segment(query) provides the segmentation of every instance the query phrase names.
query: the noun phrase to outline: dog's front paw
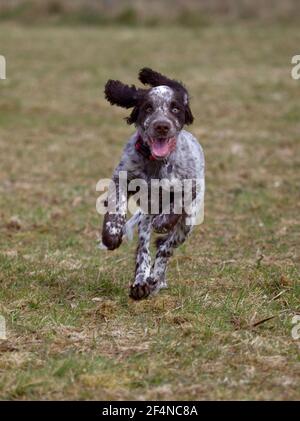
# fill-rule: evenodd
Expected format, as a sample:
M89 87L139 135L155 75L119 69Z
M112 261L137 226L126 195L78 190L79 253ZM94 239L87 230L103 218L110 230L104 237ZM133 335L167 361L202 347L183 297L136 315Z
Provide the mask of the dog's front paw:
M142 284L133 285L130 287L130 292L129 294L130 298L134 299L135 300L139 300L147 298L150 294L151 290L150 286L146 283Z
M114 235L107 235L105 232L102 236L102 243L108 250L112 250L111 251L116 249L121 245L122 241L122 233L121 233Z
M119 247L122 241L123 231L123 227L125 223L125 216L118 214L112 214L106 213L103 224L102 239L102 244L109 250L113 250Z

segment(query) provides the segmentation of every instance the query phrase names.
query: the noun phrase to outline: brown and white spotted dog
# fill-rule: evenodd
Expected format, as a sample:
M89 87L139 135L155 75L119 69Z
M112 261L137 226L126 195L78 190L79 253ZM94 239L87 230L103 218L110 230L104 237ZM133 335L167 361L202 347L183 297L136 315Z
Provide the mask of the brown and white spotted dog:
M139 74L139 80L144 84L150 85L150 89L140 89L133 86L125 85L119 81L109 80L105 87L105 96L110 103L126 108L132 108L132 112L127 119L128 124L136 125L136 131L129 140L125 147L119 164L115 170L112 179L116 185L115 211L105 213L102 235L102 243L108 250L113 250L120 246L122 239L130 234L136 224L138 228L138 236L139 240L136 258L135 278L130 289L130 297L137 300L144 298L167 286L165 275L168 260L174 249L183 243L191 230L199 213L203 213L204 197L204 155L200 145L191 133L183 130L184 125L193 123L193 117L189 103L189 96L185 87L179 82L168 78L148 68L143 68ZM120 188L119 175L121 171L126 171L128 180L142 179L150 186L152 179L179 180L196 180L200 181L201 187L199 194L195 194L196 189L192 188L192 200L189 212L185 210L179 214L174 211L174 192L170 194L171 200L170 213L165 213L163 208L159 205L159 212L154 214L141 208L126 222L126 210L127 202L130 192ZM156 242L157 250L154 262L151 266L150 245L151 231L164 235L159 237ZM153 199L150 194L148 198L149 204Z

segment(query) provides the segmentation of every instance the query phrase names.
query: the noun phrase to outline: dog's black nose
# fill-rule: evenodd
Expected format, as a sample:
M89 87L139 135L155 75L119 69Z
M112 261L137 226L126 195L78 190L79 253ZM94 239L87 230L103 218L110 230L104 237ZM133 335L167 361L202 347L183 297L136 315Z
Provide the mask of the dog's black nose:
M170 129L171 128L169 123L165 121L159 121L154 124L154 129L157 135L162 136L163 136L167 135Z

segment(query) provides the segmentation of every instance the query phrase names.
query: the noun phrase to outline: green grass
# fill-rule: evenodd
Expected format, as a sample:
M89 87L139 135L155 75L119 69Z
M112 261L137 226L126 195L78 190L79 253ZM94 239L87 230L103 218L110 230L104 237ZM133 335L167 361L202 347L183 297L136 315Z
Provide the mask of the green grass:
M299 310L299 131L300 127L299 96L300 83L290 78L291 55L299 53L300 35L297 25L248 25L217 25L199 28L147 28L105 27L101 29L52 27L32 28L3 23L0 29L1 52L7 59L7 80L0 83L0 312L7 320L7 340L0 340L0 391L2 399L300 399L299 342L291 338L291 319ZM128 286L133 277L135 244L126 244L111 254L95 249L100 220L95 210L97 181L102 177L109 177L132 130L122 119L127 112L110 106L103 98L103 85L109 77L135 84L138 68L150 66L186 82L192 94L192 107L196 120L191 130L200 139L205 151L207 164L206 220L171 260L168 273L170 288L147 302L131 302L128 297Z

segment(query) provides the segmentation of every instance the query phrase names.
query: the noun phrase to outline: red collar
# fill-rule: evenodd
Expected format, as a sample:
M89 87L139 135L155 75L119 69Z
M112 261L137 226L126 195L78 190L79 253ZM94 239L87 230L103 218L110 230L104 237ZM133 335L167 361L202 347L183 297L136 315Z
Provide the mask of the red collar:
M152 161L156 159L155 158L151 153L150 147L144 142L140 134L139 134L136 141L135 146L136 151L139 153L145 158Z

